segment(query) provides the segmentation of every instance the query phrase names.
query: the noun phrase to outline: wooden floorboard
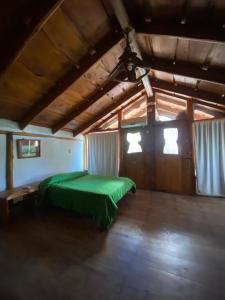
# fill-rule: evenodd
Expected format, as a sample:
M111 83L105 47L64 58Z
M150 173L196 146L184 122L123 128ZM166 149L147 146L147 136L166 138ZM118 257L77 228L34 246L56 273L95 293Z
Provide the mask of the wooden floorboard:
M118 213L112 226L108 232L102 232L92 220L60 211L52 211L31 215L18 213L14 216L9 224L0 227L0 299L24 299L43 300L48 299L119 300L134 299L169 300L201 300L216 300L225 299L225 199L201 197L193 197L138 190L135 195L129 194L121 201Z

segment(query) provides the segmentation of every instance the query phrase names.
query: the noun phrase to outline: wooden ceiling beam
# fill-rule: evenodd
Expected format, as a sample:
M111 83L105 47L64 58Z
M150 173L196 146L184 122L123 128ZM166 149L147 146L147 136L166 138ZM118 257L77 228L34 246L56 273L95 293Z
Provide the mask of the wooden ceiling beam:
M162 103L164 104L160 103L157 108L157 110L162 110L167 111L176 115L177 115L183 111L184 111L186 110L182 108L184 107L177 108L179 107L171 107L168 102L168 104Z
M165 116L169 117L170 116L171 118L171 114L173 116L176 116L178 114L174 111L173 111L163 108L159 108L158 111L159 113L164 115Z
M35 33L39 31L42 28L49 18L62 3L65 0L46 0L44 1L32 1L32 3L27 5L21 13L21 17L12 27L14 35L12 36L8 36L5 40L1 42L0 53L1 60L0 61L0 79L8 69L20 55L27 44L33 37ZM12 20L13 25L14 20Z
M130 98L134 97L137 93L141 92L144 88L142 84L138 84L140 85L137 85L125 93L114 103L110 105L103 110L98 114L85 123L80 126L73 131L73 135L75 136L81 133L98 121L103 118L111 112L120 106L125 102L129 100Z
M121 27L123 32L128 34L129 42L131 48L137 55L141 60L142 58L138 43L137 43L135 30L131 25L126 9L122 0L110 0L111 5L113 9L115 15ZM145 88L147 94L150 98L153 94L153 92L149 80L148 76L143 76L146 72L146 70L142 68L138 68L138 72L139 76L142 76L142 82Z
M52 129L52 132L55 133L64 127L75 118L86 110L95 103L102 97L116 87L119 86L119 82L109 81L107 84L99 88L95 91L89 96L87 98L83 99L81 103L75 106L69 114L58 122Z
M110 132L114 132L119 130L119 128L114 128L110 129L97 129L93 131L89 132L90 133L99 133ZM85 133L85 135L87 134L89 133Z
M112 113L106 118L104 119L90 130L89 129L86 133L85 131L85 134L89 134L88 133L98 129L100 129L100 127L112 119L116 117L117 117L118 113L120 110L118 110Z
M127 106L128 107L124 109L123 112L124 115L129 114L133 109L137 109L139 108L141 104L146 102L146 96L145 98L143 94L142 98L141 96L138 101L137 101L131 105Z
M109 121L105 123L104 124L101 128L100 126L99 129L106 129L113 125L113 124L118 123L118 127L121 127L119 126L119 122L118 113L116 117L115 115L114 118L113 118Z
M211 109L201 105L197 104L194 108L194 110L196 110L204 113L209 114L215 117L224 116L225 114L225 112L218 112L217 110Z
M216 105L208 103L205 102L200 100L195 100L194 98L193 102L194 104L198 104L202 106L211 108L215 110L225 112L225 107L220 107Z
M24 129L27 125L31 123L33 119L41 113L45 109L59 96L67 89L86 72L96 63L113 47L121 41L122 37L122 33L114 33L102 40L100 44L96 46L94 54L90 53L86 55L63 77L48 91L46 95L45 95L27 112L23 118L19 123L20 129Z
M151 78L150 80L153 88L156 91L163 91L163 90L178 94L177 98L178 96L179 98L179 94L193 98L198 99L205 101L210 102L213 104L218 104L225 105L225 98L218 94L202 90L198 90L182 85L175 85L169 82L164 81Z
M145 93L144 93L142 94L137 97L133 99L129 102L124 105L119 109L114 112L112 112L109 116L102 120L101 121L100 123L96 124L97 125L92 128L92 129L87 131L87 132L84 133L87 134L92 131L99 128L107 122L112 119L118 115L118 113L122 112L123 110L127 108L131 105L138 101L139 99L143 97Z
M144 56L143 59L146 64L147 65L152 69L156 71L160 71L170 73L176 75L187 77L214 83L219 84L225 84L225 69L213 67L209 67L208 70L203 70L201 65L197 65L192 63L186 62L174 61L166 59L152 57L150 56Z
M198 41L202 41L214 43L225 43L225 38L224 31L221 24L215 25L214 26L208 23L206 24L199 23L193 24L189 24L187 23L183 25L177 22L159 22L155 21L150 23L141 23L134 25L135 29L138 34L151 35L158 35L178 38Z
M194 98L186 97L183 95L178 95L172 92L168 91L159 91L160 94L168 96L173 98L179 98L186 101L193 101L191 102L195 103L208 107L210 107L219 111L225 111L225 103L223 104L224 106L221 106L221 103L220 106L218 104L214 104L200 100L198 98L198 100ZM172 100L167 100L170 101Z
M172 99L172 97L169 97L164 95L164 97L160 96L159 95L156 99L156 102L164 102L176 105L183 107L186 107L187 100L185 101L184 102L182 98L181 101L180 101L176 99Z

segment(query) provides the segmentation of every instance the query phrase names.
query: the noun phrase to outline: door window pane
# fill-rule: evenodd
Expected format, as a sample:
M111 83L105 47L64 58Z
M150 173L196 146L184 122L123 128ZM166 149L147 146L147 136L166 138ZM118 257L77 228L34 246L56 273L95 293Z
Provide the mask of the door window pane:
M135 132L137 133L127 133L127 140L129 144L128 150L127 152L128 154L133 153L137 153L142 152L142 148L140 144L141 140L141 136L140 132Z
M165 128L164 131L164 138L165 142L163 152L165 154L173 154L177 155L178 153L178 146L177 142L178 136L178 129L176 128Z

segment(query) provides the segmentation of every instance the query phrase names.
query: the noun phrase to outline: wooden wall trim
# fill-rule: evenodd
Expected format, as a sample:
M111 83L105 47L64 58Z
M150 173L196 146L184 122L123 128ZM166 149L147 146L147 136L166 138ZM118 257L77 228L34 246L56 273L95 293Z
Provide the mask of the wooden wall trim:
M119 130L119 128L115 128L113 129L101 129L103 130L97 129L95 130L88 133L88 134L101 133L114 132Z
M8 135L6 134L11 133L15 136L23 136L39 138L49 138L62 140L66 140L77 141L77 139L73 137L60 137L51 135L39 134L24 132L15 132L0 130L0 134Z

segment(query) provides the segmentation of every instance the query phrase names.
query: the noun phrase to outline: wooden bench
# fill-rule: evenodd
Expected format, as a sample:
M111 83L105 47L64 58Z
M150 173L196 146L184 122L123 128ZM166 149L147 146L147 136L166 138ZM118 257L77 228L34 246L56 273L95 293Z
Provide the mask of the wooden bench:
M10 205L13 204L16 199L19 200L24 200L25 198L28 199L32 198L38 191L38 182L23 186L22 186L4 191L0 193L0 221L5 223L9 220L10 214Z

